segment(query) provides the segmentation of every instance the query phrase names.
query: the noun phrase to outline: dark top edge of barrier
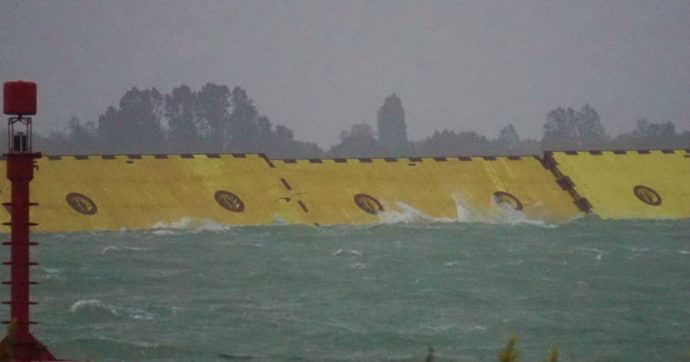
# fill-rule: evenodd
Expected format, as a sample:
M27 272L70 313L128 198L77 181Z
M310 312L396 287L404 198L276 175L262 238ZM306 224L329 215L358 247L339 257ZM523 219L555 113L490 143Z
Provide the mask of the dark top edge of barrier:
M145 157L151 157L155 159L167 159L173 157L178 157L186 159L196 158L200 156L205 156L208 158L220 158L226 155L229 155L235 158L245 158L249 155L255 155L264 159L270 167L275 167L271 161L283 161L286 163L296 163L302 160L314 163L323 163L323 161L331 160L337 163L345 163L349 160L358 160L361 162L368 163L377 160L382 160L386 162L398 162L400 159L411 162L421 162L425 160L444 161L455 159L462 161L472 161L474 158L492 161L500 158L504 158L510 160L520 160L526 157L534 157L538 160L542 160L547 155L557 153L572 155L577 155L585 152L591 155L601 155L605 153L611 153L620 155L624 155L630 152L634 152L640 154L649 154L653 152L659 152L665 154L673 154L684 151L686 154L690 154L690 148L678 148L676 149L626 149L568 150L546 150L540 155L531 154L515 155L486 155L452 156L397 157L374 157L340 158L282 159L277 158L273 159L262 153L192 153L176 154L172 153L168 154L61 154L45 155L44 157L49 160L62 160L66 158L72 158L76 160L85 160L96 159L111 160L124 158L132 160L141 159ZM4 160L7 158L0 156L0 160Z

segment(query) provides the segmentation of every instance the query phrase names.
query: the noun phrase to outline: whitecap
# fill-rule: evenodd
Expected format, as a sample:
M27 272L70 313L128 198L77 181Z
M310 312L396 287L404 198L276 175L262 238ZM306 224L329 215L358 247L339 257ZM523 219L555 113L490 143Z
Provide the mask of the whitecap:
M174 234L174 231L179 230L184 230L193 232L216 231L226 231L230 229L230 226L218 222L213 220L205 219L193 219L188 217L184 217L176 221L168 222L158 222L151 226L152 232L156 235L166 235Z
M158 236L166 236L179 234L175 231L166 229L158 229L160 230L156 230L152 231L152 234Z
M403 202L396 202L397 209L385 211L378 214L380 222L384 224L412 223L425 222L455 222L456 220L449 218L443 218L433 217L426 214Z
M155 316L151 313L142 309L136 308L117 307L117 306L111 304L105 303L98 299L85 299L83 300L79 300L70 306L70 312L76 315L86 316L90 318L101 318L106 317L110 318L117 317L126 317L137 320L152 320Z
M45 272L49 274L56 274L61 272L61 270L57 268L40 267Z
M363 254L360 251L352 249L344 250L346 249L338 249L330 254L333 256L339 256L345 254L347 254L356 256L360 256Z
M102 249L101 254L104 255L111 252L130 251L147 251L151 249L147 248L122 246L124 247L111 245Z
M85 312L95 312L104 311L111 315L115 316L119 315L118 311L114 306L106 304L101 301L97 299L88 299L86 300L80 300L72 304L70 308L70 312L74 314Z
M523 224L537 226L547 228L557 228L558 224L551 224L541 220L531 219L520 210L516 210L512 205L505 203L498 203L493 195L490 198L490 209L480 212L472 208L468 202L458 193L450 195L455 202L457 213L457 222L477 222L493 224L503 224L516 225ZM533 206L541 206L538 202Z
M356 270L363 270L367 268L366 264L362 263L354 263L350 265L350 267Z
M596 248L578 248L575 250L579 250L596 254L595 257L596 260L602 260L603 256L605 253L604 251Z

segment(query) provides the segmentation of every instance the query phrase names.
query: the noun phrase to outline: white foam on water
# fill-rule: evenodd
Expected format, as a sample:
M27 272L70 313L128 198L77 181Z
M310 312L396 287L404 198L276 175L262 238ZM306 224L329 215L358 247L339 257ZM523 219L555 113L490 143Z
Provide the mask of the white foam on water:
M474 222L494 224L502 224L515 225L524 224L538 226L548 228L556 228L558 225L546 223L545 221L532 219L526 216L522 211L514 209L511 204L503 203L497 203L494 197L490 195L490 209L485 212L480 212L472 207L470 203L466 201L462 195L456 193L451 196L455 203L457 211L457 222Z
M113 252L134 251L147 251L151 250L150 248L134 247L109 245L111 246L106 246L101 252L102 255Z
M350 264L350 267L356 270L363 270L367 268L366 264L362 263L354 263Z
M57 268L53 268L41 267L41 269L45 272L49 274L56 274L61 272L61 270Z
M435 222L455 222L456 220L449 218L440 218L429 216L409 205L403 202L397 202L396 205L397 209L382 212L378 214L380 221L380 223L385 224L412 223Z
M176 221L170 222L158 222L151 226L152 232L156 235L174 235L176 231L190 231L194 232L215 231L217 232L230 230L230 226L216 222L217 221L206 219L193 219L188 217L184 217Z
M332 252L331 256L351 255L358 256L362 256L362 252L352 249L337 249L336 251Z
M115 307L111 305L103 303L103 302L97 299L89 299L85 300L79 300L73 304L70 308L70 312L75 314L84 311L104 311L114 316L118 316L120 314Z
M576 248L576 250L579 250L587 252L594 253L595 255L595 259L598 260L602 260L603 256L605 253L604 251L596 248Z
M548 228L556 228L558 225L546 223L545 221L531 219L525 215L522 211L514 209L509 203L498 203L495 198L491 195L491 205L492 211L489 223L516 225L523 224L538 226Z
M153 230L152 233L153 234L157 236L164 236L173 235L177 234L177 232L172 230L164 229L155 229L157 230Z
M476 221L471 208L469 207L467 202L465 201L463 197L458 194L452 194L451 197L454 201L456 206L457 220L455 221L462 222L471 222Z
M279 215L273 215L273 220L272 225L288 225L289 223Z
M105 303L98 299L85 299L83 300L79 300L72 304L69 311L74 314L87 313L107 314L114 317L125 316L137 320L150 320L154 319L154 314L138 308L132 308L118 307L114 305Z

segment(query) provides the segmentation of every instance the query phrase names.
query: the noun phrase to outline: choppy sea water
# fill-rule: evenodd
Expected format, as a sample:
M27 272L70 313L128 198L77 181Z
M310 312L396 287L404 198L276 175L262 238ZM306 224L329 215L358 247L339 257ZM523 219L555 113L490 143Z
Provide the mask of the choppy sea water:
M32 274L41 284L33 288L33 296L41 303L33 308L33 317L40 322L33 333L59 357L109 361L424 361L428 345L435 348L435 361L497 361L496 355L509 337L516 334L522 361L543 361L551 345L559 348L562 361L690 361L690 221L604 221L588 218L561 225L454 223L399 223L382 225L325 227L287 226L227 228L216 225L136 231L34 235L42 244L33 251L40 264ZM0 313L9 314L5 305Z

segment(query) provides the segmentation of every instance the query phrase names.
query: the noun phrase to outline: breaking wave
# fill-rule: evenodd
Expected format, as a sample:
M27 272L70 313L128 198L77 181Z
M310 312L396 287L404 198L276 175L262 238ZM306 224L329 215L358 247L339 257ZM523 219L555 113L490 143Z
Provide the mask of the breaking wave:
M79 300L70 306L70 312L74 315L81 318L85 318L91 321L125 318L144 320L150 320L154 318L153 314L137 308L130 308L120 307L110 304L105 303L98 299L86 299L84 300Z
M217 232L222 231L226 231L230 229L229 225L219 223L213 220L205 219L195 219L187 217L184 217L176 221L170 222L159 222L151 226L153 234L162 236L167 235L174 235L178 231L184 230L185 231L201 232L208 231Z

